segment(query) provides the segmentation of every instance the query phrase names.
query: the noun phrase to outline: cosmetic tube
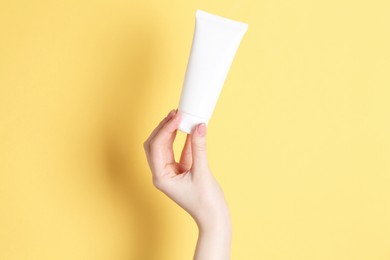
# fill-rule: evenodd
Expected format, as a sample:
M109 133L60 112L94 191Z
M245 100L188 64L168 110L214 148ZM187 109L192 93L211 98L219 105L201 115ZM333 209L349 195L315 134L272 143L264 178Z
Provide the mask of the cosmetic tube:
M191 134L192 129L199 123L203 123L208 124L216 105L229 70L237 50L248 26L246 23L236 21L222 17L199 10L196 11L196 21L191 50L181 94L178 110L182 118L178 129L183 132Z

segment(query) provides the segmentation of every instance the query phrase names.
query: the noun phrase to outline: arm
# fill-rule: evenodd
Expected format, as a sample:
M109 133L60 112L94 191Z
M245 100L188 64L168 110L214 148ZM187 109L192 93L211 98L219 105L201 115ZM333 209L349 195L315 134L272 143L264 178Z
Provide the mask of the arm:
M194 257L195 260L225 260L230 259L231 229L231 221L228 207L223 194L222 190L213 176L209 168L206 149L206 125L202 124L198 125L191 135L188 135L179 162L175 161L173 153L173 144L180 121L180 115L175 111L171 111L165 119L163 119L145 142L144 147L149 165L152 172L153 184L185 210L194 218L199 230L198 240Z
M222 259L220 260L230 259L231 233L231 225L230 216L228 214L224 216L222 215L214 226L207 228L202 227L202 225L198 225L199 231L197 244L194 259L197 260L206 260Z

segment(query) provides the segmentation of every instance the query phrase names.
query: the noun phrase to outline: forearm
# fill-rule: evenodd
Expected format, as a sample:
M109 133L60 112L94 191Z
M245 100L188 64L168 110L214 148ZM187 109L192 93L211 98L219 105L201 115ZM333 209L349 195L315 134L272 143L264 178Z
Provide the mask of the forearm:
M232 233L232 227L230 218L229 213L218 220L215 224L211 225L204 225L198 224L199 231L197 244L195 253L194 260L229 260L230 258L231 241Z

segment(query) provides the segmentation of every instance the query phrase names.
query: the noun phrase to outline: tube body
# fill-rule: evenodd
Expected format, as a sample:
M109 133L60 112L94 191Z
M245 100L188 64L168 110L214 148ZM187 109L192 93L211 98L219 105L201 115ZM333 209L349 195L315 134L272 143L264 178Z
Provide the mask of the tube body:
M183 86L178 109L182 119L178 129L183 132L190 134L194 126L200 123L208 123L212 115L229 70L242 38L247 30L248 25L244 23L235 21L198 10L196 11L196 22L192 45Z

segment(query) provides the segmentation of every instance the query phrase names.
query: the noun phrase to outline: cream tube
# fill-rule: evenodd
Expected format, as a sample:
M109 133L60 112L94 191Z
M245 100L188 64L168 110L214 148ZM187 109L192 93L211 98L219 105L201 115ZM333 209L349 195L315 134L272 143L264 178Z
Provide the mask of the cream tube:
M233 60L242 38L247 30L248 25L244 23L235 21L199 10L196 11L196 22L192 45L184 82L182 89L178 110L182 117L178 130L190 134L194 126L200 123L208 123L212 115L224 83Z

